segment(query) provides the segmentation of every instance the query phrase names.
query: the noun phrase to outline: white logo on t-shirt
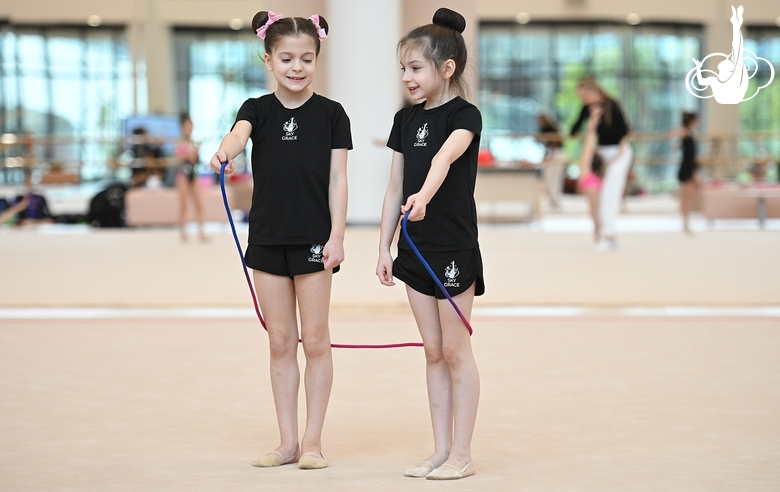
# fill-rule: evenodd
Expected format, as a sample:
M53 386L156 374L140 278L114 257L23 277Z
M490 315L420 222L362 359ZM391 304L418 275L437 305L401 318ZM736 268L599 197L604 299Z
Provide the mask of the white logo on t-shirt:
M310 249L312 256L307 261L311 262L323 263L322 257L322 253L324 246L320 244L313 244Z
M283 130L286 132L284 136L282 136L282 140L297 140L297 136L294 133L298 127L298 125L293 116L283 125Z
M447 280L444 284L445 287L453 287L457 288L460 287L460 283L455 281L460 272L454 260L445 269L445 276Z
M416 136L418 140L414 145L416 147L428 146L425 140L429 134L427 127L427 123L425 123L424 126L419 128L417 132Z

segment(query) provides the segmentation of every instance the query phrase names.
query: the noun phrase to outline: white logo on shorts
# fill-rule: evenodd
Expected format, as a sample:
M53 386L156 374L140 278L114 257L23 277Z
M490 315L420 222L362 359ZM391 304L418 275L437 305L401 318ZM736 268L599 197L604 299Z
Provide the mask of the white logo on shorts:
M310 251L313 255L307 261L311 262L323 263L322 254L324 246L320 244L315 244L311 246Z
M445 287L450 287L459 288L461 283L455 281L459 274L460 273L455 261L452 261L445 269L444 273L447 280L444 284Z

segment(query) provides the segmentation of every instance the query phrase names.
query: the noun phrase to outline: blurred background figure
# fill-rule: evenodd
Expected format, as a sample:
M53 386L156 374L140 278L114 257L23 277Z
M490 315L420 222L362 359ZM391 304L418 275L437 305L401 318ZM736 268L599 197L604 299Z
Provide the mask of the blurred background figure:
M598 135L596 130L601 118L601 108L595 107L591 113L587 126L583 147L579 162L580 174L578 185L578 191L587 198L590 213L594 226L594 241L598 243L601 233L599 213L599 195L602 185L602 177L603 165L601 160L596 151Z
M1 206L0 204L0 227L4 225L5 223L10 221L14 221L17 214L27 208L29 204L29 199L25 196L19 201L13 204L14 205L7 206L6 200L4 198Z
M177 161L177 170L175 184L179 197L179 225L181 240L186 242L188 238L185 230L188 201L193 205L198 226L200 240L205 242L207 238L204 232L202 206L202 202L197 183L197 176L195 168L199 159L198 153L199 145L192 140L193 122L187 113L182 113L180 118L181 136L176 145L175 153Z
M32 172L29 168L24 170L25 190L25 194L17 196L14 205L26 204L26 206L20 207L16 214L15 225L31 225L47 223L54 223L54 218L49 209L46 198L42 195L35 192L32 181Z
M562 149L562 138L560 134L558 126L550 115L541 112L538 117L538 128L541 142L545 147L545 155L542 164L542 171L545 188L549 199L551 208L557 211L560 207L561 197L563 190L563 180L565 168L568 161Z
M633 156L633 152L626 138L629 131L626 119L617 101L608 95L592 77L584 77L578 82L577 93L583 105L579 118L572 127L571 135L576 135L593 111L598 111L601 117L596 129L598 140L598 153L604 164L604 174L599 199L600 238L596 245L596 251L612 251L617 249L617 242L615 225Z
M698 124L698 115L695 113L683 112L682 117L682 127L675 132L682 138L682 156L677 176L680 184L680 207L683 223L683 228L684 232L690 234L689 217L697 190L701 187L701 182L697 174L697 170L699 166L697 156L697 144L694 133Z

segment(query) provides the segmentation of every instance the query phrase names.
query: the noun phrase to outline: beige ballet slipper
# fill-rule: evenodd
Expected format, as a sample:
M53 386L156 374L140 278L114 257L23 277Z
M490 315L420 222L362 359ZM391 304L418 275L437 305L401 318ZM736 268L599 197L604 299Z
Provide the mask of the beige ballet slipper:
M298 451L294 454L292 458L285 460L281 453L277 451L273 451L255 461L251 464L256 467L276 467L281 466L287 464L294 463L298 461Z
M412 478L424 478L434 470L435 468L433 464L427 461L422 462L414 467L409 468L404 472L404 476Z
M452 465L446 463L432 471L432 472L425 477L429 480L453 480L465 478L469 476L474 475L475 471L473 465L473 461L470 461L460 469Z
M301 469L322 469L327 467L328 463L323 456L318 455L314 453L304 453L300 458L298 462L298 467Z

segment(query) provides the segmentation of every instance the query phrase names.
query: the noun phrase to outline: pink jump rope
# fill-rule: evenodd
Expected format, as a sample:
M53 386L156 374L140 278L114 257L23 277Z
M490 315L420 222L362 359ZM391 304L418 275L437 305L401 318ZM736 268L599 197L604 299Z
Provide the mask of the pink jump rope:
M232 216L231 210L227 198L225 183L225 168L228 162L222 162L220 172L220 185L223 201L236 247L241 260L242 266L257 316L264 329L267 331L267 327L261 312L248 270ZM444 286L433 271L409 236L407 230L407 224L409 213L407 211L402 220L402 231L408 243L417 257L421 262L456 311L471 335L474 333L470 324ZM363 349L380 349L410 347L422 347L424 343L416 342L405 342L392 344L330 344L334 348Z

